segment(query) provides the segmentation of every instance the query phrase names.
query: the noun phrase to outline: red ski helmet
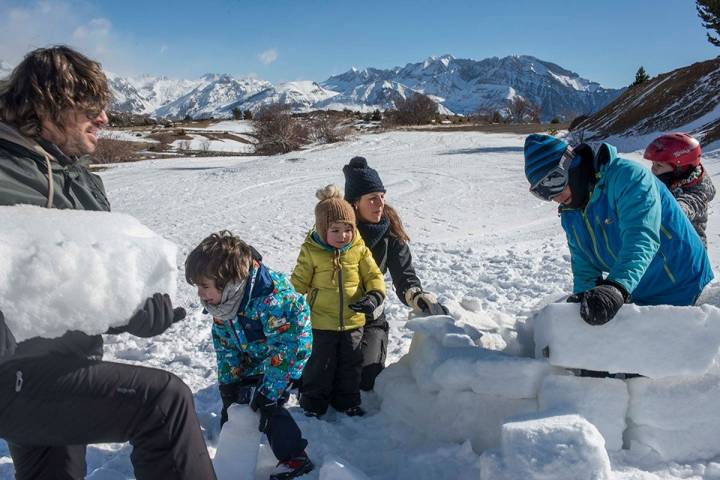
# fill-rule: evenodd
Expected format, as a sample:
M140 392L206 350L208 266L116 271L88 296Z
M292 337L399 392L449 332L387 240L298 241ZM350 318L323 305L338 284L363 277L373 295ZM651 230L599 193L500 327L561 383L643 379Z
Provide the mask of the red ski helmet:
M675 169L683 169L696 166L700 164L701 150L700 143L689 134L675 132L662 135L653 140L647 147L644 154L644 158L653 162L667 163L675 167Z

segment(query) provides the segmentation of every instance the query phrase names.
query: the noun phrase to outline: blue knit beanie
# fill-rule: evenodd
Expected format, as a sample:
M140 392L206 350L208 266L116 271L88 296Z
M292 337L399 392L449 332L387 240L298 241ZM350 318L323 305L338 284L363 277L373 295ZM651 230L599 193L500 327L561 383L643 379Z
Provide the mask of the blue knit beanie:
M369 167L367 161L364 157L356 156L351 159L349 163L343 167L343 171L345 178L344 196L346 201L352 204L363 195L375 192L387 192L377 171Z
M541 134L531 134L526 138L524 147L525 167L525 175L530 184L533 185L543 178L551 170L559 164L563 154L568 146L565 142L553 136Z

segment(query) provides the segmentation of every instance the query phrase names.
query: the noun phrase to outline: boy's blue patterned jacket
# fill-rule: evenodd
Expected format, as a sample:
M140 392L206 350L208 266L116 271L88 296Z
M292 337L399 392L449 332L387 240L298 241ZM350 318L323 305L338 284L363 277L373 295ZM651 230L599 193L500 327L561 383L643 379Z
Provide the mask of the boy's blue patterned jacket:
M213 342L217 358L219 383L224 384L235 383L248 376L263 375L263 380L258 391L271 400L277 400L287 388L291 379L299 379L312 350L312 333L309 308L303 295L298 294L284 275L273 271L255 260L249 273L244 296L237 316L229 321L214 319L212 329Z

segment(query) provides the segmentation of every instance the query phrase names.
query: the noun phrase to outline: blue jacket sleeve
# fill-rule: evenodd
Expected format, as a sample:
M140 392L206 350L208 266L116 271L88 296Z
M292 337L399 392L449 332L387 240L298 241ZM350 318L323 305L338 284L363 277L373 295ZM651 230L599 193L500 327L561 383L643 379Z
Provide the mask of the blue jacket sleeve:
M658 251L660 243L661 212L661 201L655 178L649 170L629 161L620 159L607 173L608 197L611 206L616 212L622 245L617 260L608 275L608 279L621 284L630 295L638 284Z
M291 379L299 377L296 373L296 363L301 362L305 363L309 354L306 347L305 328L309 321L309 308L306 303L304 297L293 290L289 290L278 294L283 296L272 309L263 324L264 332L269 350L269 354L264 362L264 379L259 391L270 400L276 400L285 392Z

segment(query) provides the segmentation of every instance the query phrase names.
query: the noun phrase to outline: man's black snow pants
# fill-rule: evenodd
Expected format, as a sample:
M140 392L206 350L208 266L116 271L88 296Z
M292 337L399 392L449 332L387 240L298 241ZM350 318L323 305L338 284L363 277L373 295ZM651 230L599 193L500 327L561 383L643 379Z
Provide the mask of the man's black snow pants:
M197 480L214 479L215 475L194 409L192 395L187 386L173 374L161 370L130 365L52 355L27 359L13 359L0 364L0 436L8 441L18 479L82 479L86 476L85 445L92 443L119 442L129 441L133 447L131 458L137 479L189 479Z
M389 326L384 313L380 317L375 320L367 322L365 326L361 345L362 355L362 371L360 385L360 390L369 391L374 388L375 379L385 367L385 363L387 351Z
M300 403L304 410L320 415L325 414L329 404L339 411L344 411L352 407L359 406L361 402L359 386L362 368L362 361L361 342L363 335L363 327L353 330L339 332L313 329L313 346L312 353L303 372L301 390Z

